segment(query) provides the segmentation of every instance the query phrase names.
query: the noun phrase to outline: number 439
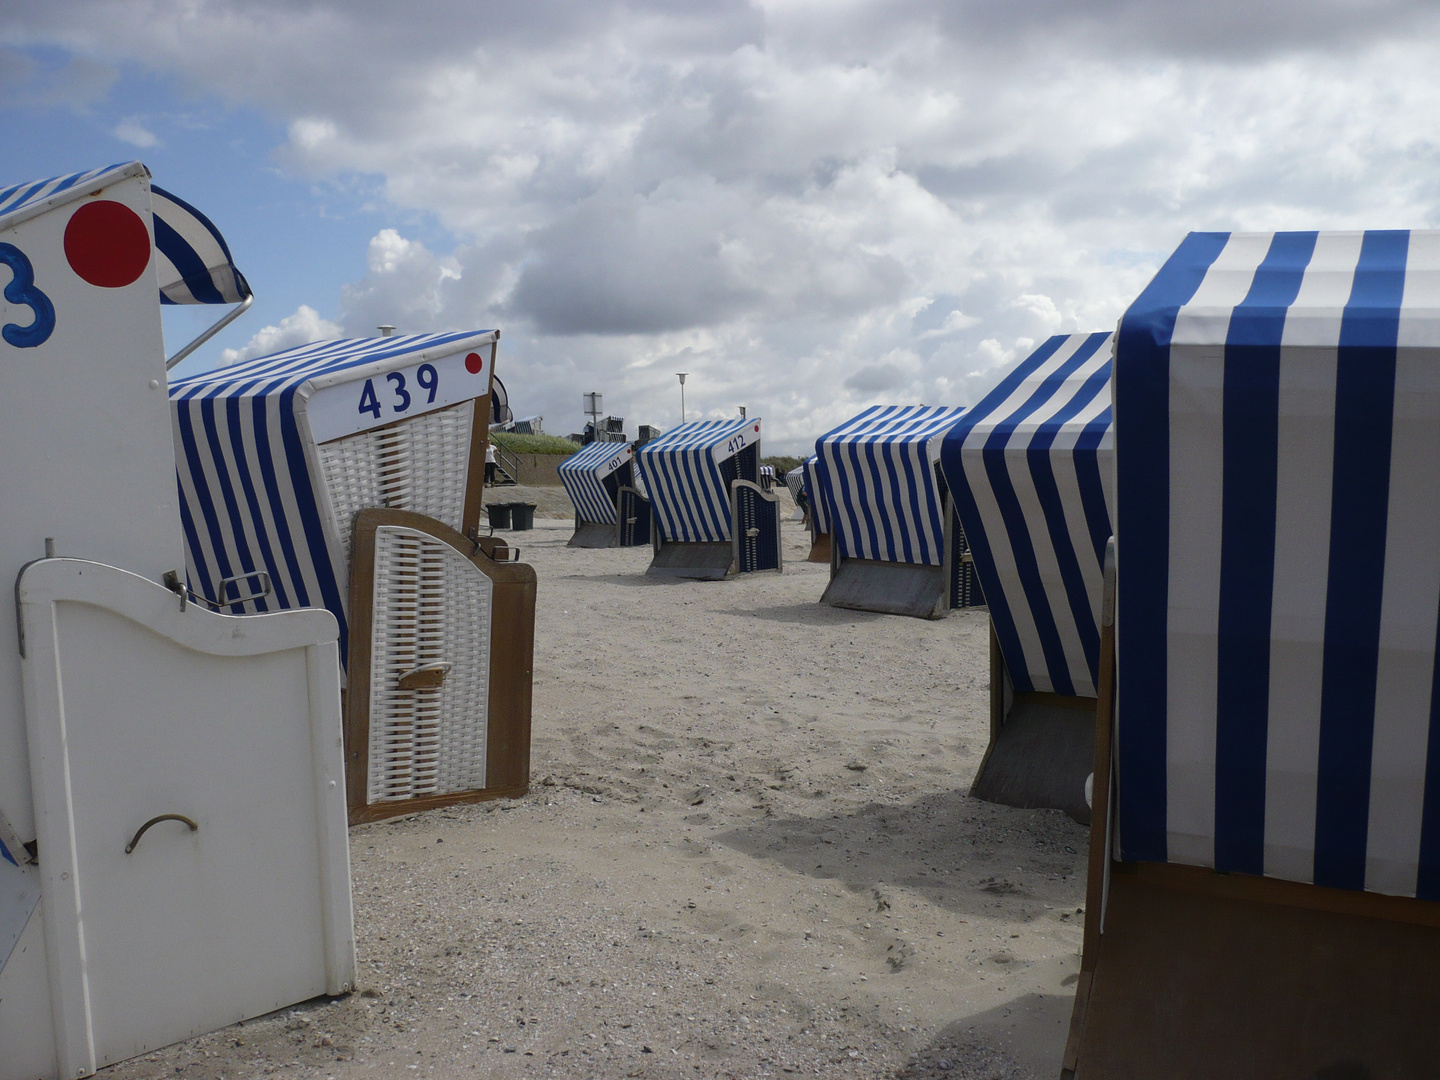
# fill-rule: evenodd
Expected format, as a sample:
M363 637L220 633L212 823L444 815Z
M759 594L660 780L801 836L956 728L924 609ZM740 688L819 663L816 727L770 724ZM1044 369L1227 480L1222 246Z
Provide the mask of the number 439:
M396 400L392 407L394 413L404 413L411 407L412 397L406 386L406 378L402 372L390 372L384 378L390 383ZM366 379L358 405L359 413L368 413L375 419L381 419L382 405L379 400L372 379ZM422 364L415 373L415 379L422 391L428 391L427 405L434 402L438 389L438 372L431 364Z

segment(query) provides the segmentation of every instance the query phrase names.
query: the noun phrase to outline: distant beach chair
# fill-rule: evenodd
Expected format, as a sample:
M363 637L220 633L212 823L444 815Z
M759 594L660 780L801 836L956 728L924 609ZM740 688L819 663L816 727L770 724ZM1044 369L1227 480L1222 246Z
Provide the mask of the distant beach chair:
M802 474L801 479L806 509L806 525L810 532L812 541L807 561L828 564L831 560L831 543L828 517L826 511L827 502L823 495L817 470L818 456L813 454L801 465Z
M803 464L787 472L784 477L784 482L796 507L796 517L791 519L799 522L808 529L809 516L808 505L804 491L804 469Z
M963 409L920 406L873 406L817 439L817 484L831 531L831 581L820 601L833 606L940 619L952 609L981 603L966 556L965 540L937 464L942 436L960 419Z
M1061 808L1083 823L1090 818L1083 785L1092 768L1104 548L1112 529L1109 508L1113 455L1110 386L1112 332L1053 336L1020 362L945 435L940 458L991 618L991 738L970 793L978 798L1015 806Z
M639 448L639 474L651 499L654 558L646 573L652 576L712 580L738 573L783 569L778 498L760 486L760 418L693 422L674 428Z
M1381 1078L1436 1075L1440 1054L1440 739L1436 636L1440 601L1440 232L1373 231L1344 233L1190 234L1121 319L1114 370L1117 570L1103 606L1093 814L1083 956L1063 1076Z
M563 461L558 467L559 478L575 507L575 532L566 546L590 548L631 546L650 543L650 503L637 486L634 443L592 442Z

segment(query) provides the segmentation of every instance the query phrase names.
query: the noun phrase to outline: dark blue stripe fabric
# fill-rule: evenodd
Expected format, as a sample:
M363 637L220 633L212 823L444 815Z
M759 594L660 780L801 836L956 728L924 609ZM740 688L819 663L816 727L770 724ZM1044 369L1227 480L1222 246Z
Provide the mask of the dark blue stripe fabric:
M1179 309L1190 300L1228 241L1228 233L1190 233L1124 315L1118 331L1113 386L1117 472L1117 561L1122 570L1117 598L1118 717L1117 740L1119 760L1118 815L1121 858L1164 862L1167 854L1167 637L1169 517L1169 348Z
M1044 517L1051 544L1091 677L1091 685L1097 685L1099 656L1099 631L1092 614L1090 602L1078 556L1072 545L1067 520L1053 469L1052 446L1063 427L1082 411L1109 382L1109 371L1102 368L1088 379L1081 390L1039 427L1026 450L1027 464ZM1091 336L1075 353L1073 371L1091 358L1109 336L1107 332ZM1066 662L1067 682L1074 688Z
M1113 530L1107 504L1098 451L1106 433L1111 427L1113 420L1113 406L1106 408L1090 422L1075 444L1074 463L1088 530L1097 567L1103 568L1105 547Z
M194 410L188 408L179 410L177 417L184 458L194 466L195 493L199 512L209 535L216 562L213 572L215 578L194 582L197 592L211 600L218 600L214 587L217 581L232 574L228 557L227 530L222 528L208 480L200 464L204 459L200 452L194 424L197 414L203 428L205 423L203 414L200 410L204 403L196 401Z
M977 423L988 418L1010 398L1023 383L1045 364L1068 339L1061 334L1047 340L1013 370L980 402L965 413L942 441L941 454L942 468L971 551L975 571L990 608L992 625L1014 687L1019 692L1033 692L1034 684L1027 667L1012 613L1005 602L992 547L964 468L962 448Z
M188 586L192 592L204 595L201 583L211 577L207 562L204 557L195 522L177 470L177 486L179 490L179 506L181 518L182 531L186 539L187 548L194 573L189 576Z
M268 415L265 396L256 396L252 401L252 417L260 476L264 485L282 554L295 592L294 601L297 606L311 606L312 602L293 533L289 516L286 511L280 486L281 473L273 459L270 441ZM313 553L314 560L328 562L327 550ZM348 665L348 651L341 649L342 666ZM343 618L340 625L345 626Z
M1232 312L1224 355L1221 556L1217 632L1215 819L1215 868L1259 875L1264 872L1264 838L1271 623L1275 550L1280 364L1281 346L1287 311L1297 296L1315 245L1316 233L1276 233L1244 299Z
M281 436L286 455L292 490L309 550L315 553L327 551L327 545L294 413L294 396L297 386L291 385L281 392ZM333 569L328 558L314 557L314 567L321 593L321 602L336 616L340 631L339 649L342 656L348 656L348 623L345 607Z
M1038 388L1002 422L996 424L985 442L982 457L995 501L1004 522L1016 568L1036 630L1045 664L1055 693L1073 696L1075 690L1059 629L1040 572L1036 551L1006 459L1006 449L1020 423L1054 396L1055 386L1047 385ZM1094 353L1095 345L1089 341L1055 369L1054 381L1057 386L1084 364ZM1068 549L1068 536L1063 546Z
M155 234L156 247L176 266L186 287L199 303L206 304L224 304L225 300L215 285L210 272L204 262L191 246L166 222L159 215L152 215Z
M262 512L251 468L252 464L246 452L240 398L228 398L226 402L226 414L235 468L265 568L271 580L276 608L282 610L291 607L284 577L280 574ZM257 611L269 610L263 600L256 601Z
M233 523L241 521L229 471L226 469L215 415L216 401L212 399L202 400L201 419L210 458L216 465L216 483L228 520ZM243 529L233 529L232 539L238 566L225 560L224 572L227 577L241 572L249 573L256 568L248 546L248 542ZM232 605L232 614L244 614L243 605ZM216 595L217 600L223 601L224 597ZM220 404L223 409L223 398Z
M1425 775L1416 889L1416 896L1421 899L1435 901L1440 900L1440 648L1437 648L1433 663ZM1437 613L1436 642L1440 645L1440 613Z
M1332 517L1323 660L1315 842L1315 884L1333 887L1363 889L1386 534L1399 308L1403 295L1408 232L1372 231L1365 233L1351 294L1342 318L1337 361Z

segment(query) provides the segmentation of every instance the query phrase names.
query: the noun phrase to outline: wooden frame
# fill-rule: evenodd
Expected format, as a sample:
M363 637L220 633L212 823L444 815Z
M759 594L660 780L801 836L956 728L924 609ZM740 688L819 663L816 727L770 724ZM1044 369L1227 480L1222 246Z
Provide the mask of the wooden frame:
M503 541L468 539L439 521L408 511L369 508L355 515L350 592L349 692L345 710L345 747L347 802L351 825L445 805L524 795L528 789L532 700L536 576L532 566L504 560L509 550ZM366 802L369 761L369 695L376 528L387 525L404 527L428 534L456 549L492 580L494 591L489 683L486 788L477 790L371 804Z
M1114 550L1107 554L1094 758L1095 811L1091 824L1082 958L1061 1080L1121 1077L1293 1077L1305 1080L1436 1076L1440 1041L1440 904L1410 898L1351 891L1171 864L1125 863L1114 861L1113 708L1115 695Z
M986 801L1025 808L1059 808L1084 825L1092 819L1084 798L1084 780L1091 771L1093 752L1093 730L1097 699L1041 692L1015 692L991 621L990 634L990 739L971 787L970 796Z

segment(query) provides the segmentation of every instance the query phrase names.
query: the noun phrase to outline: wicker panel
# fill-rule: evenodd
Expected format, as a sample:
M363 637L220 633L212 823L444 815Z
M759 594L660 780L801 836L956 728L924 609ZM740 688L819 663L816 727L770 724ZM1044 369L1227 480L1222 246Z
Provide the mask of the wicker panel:
M368 803L482 789L485 785L493 582L461 553L427 533L395 526L376 528L370 683ZM404 674L431 663L450 666L441 685L402 690L398 684Z
M365 508L407 509L430 516L458 530L462 529L474 410L473 402L465 402L392 425L321 444L318 448L326 484L336 519L334 523L348 562L354 513Z

